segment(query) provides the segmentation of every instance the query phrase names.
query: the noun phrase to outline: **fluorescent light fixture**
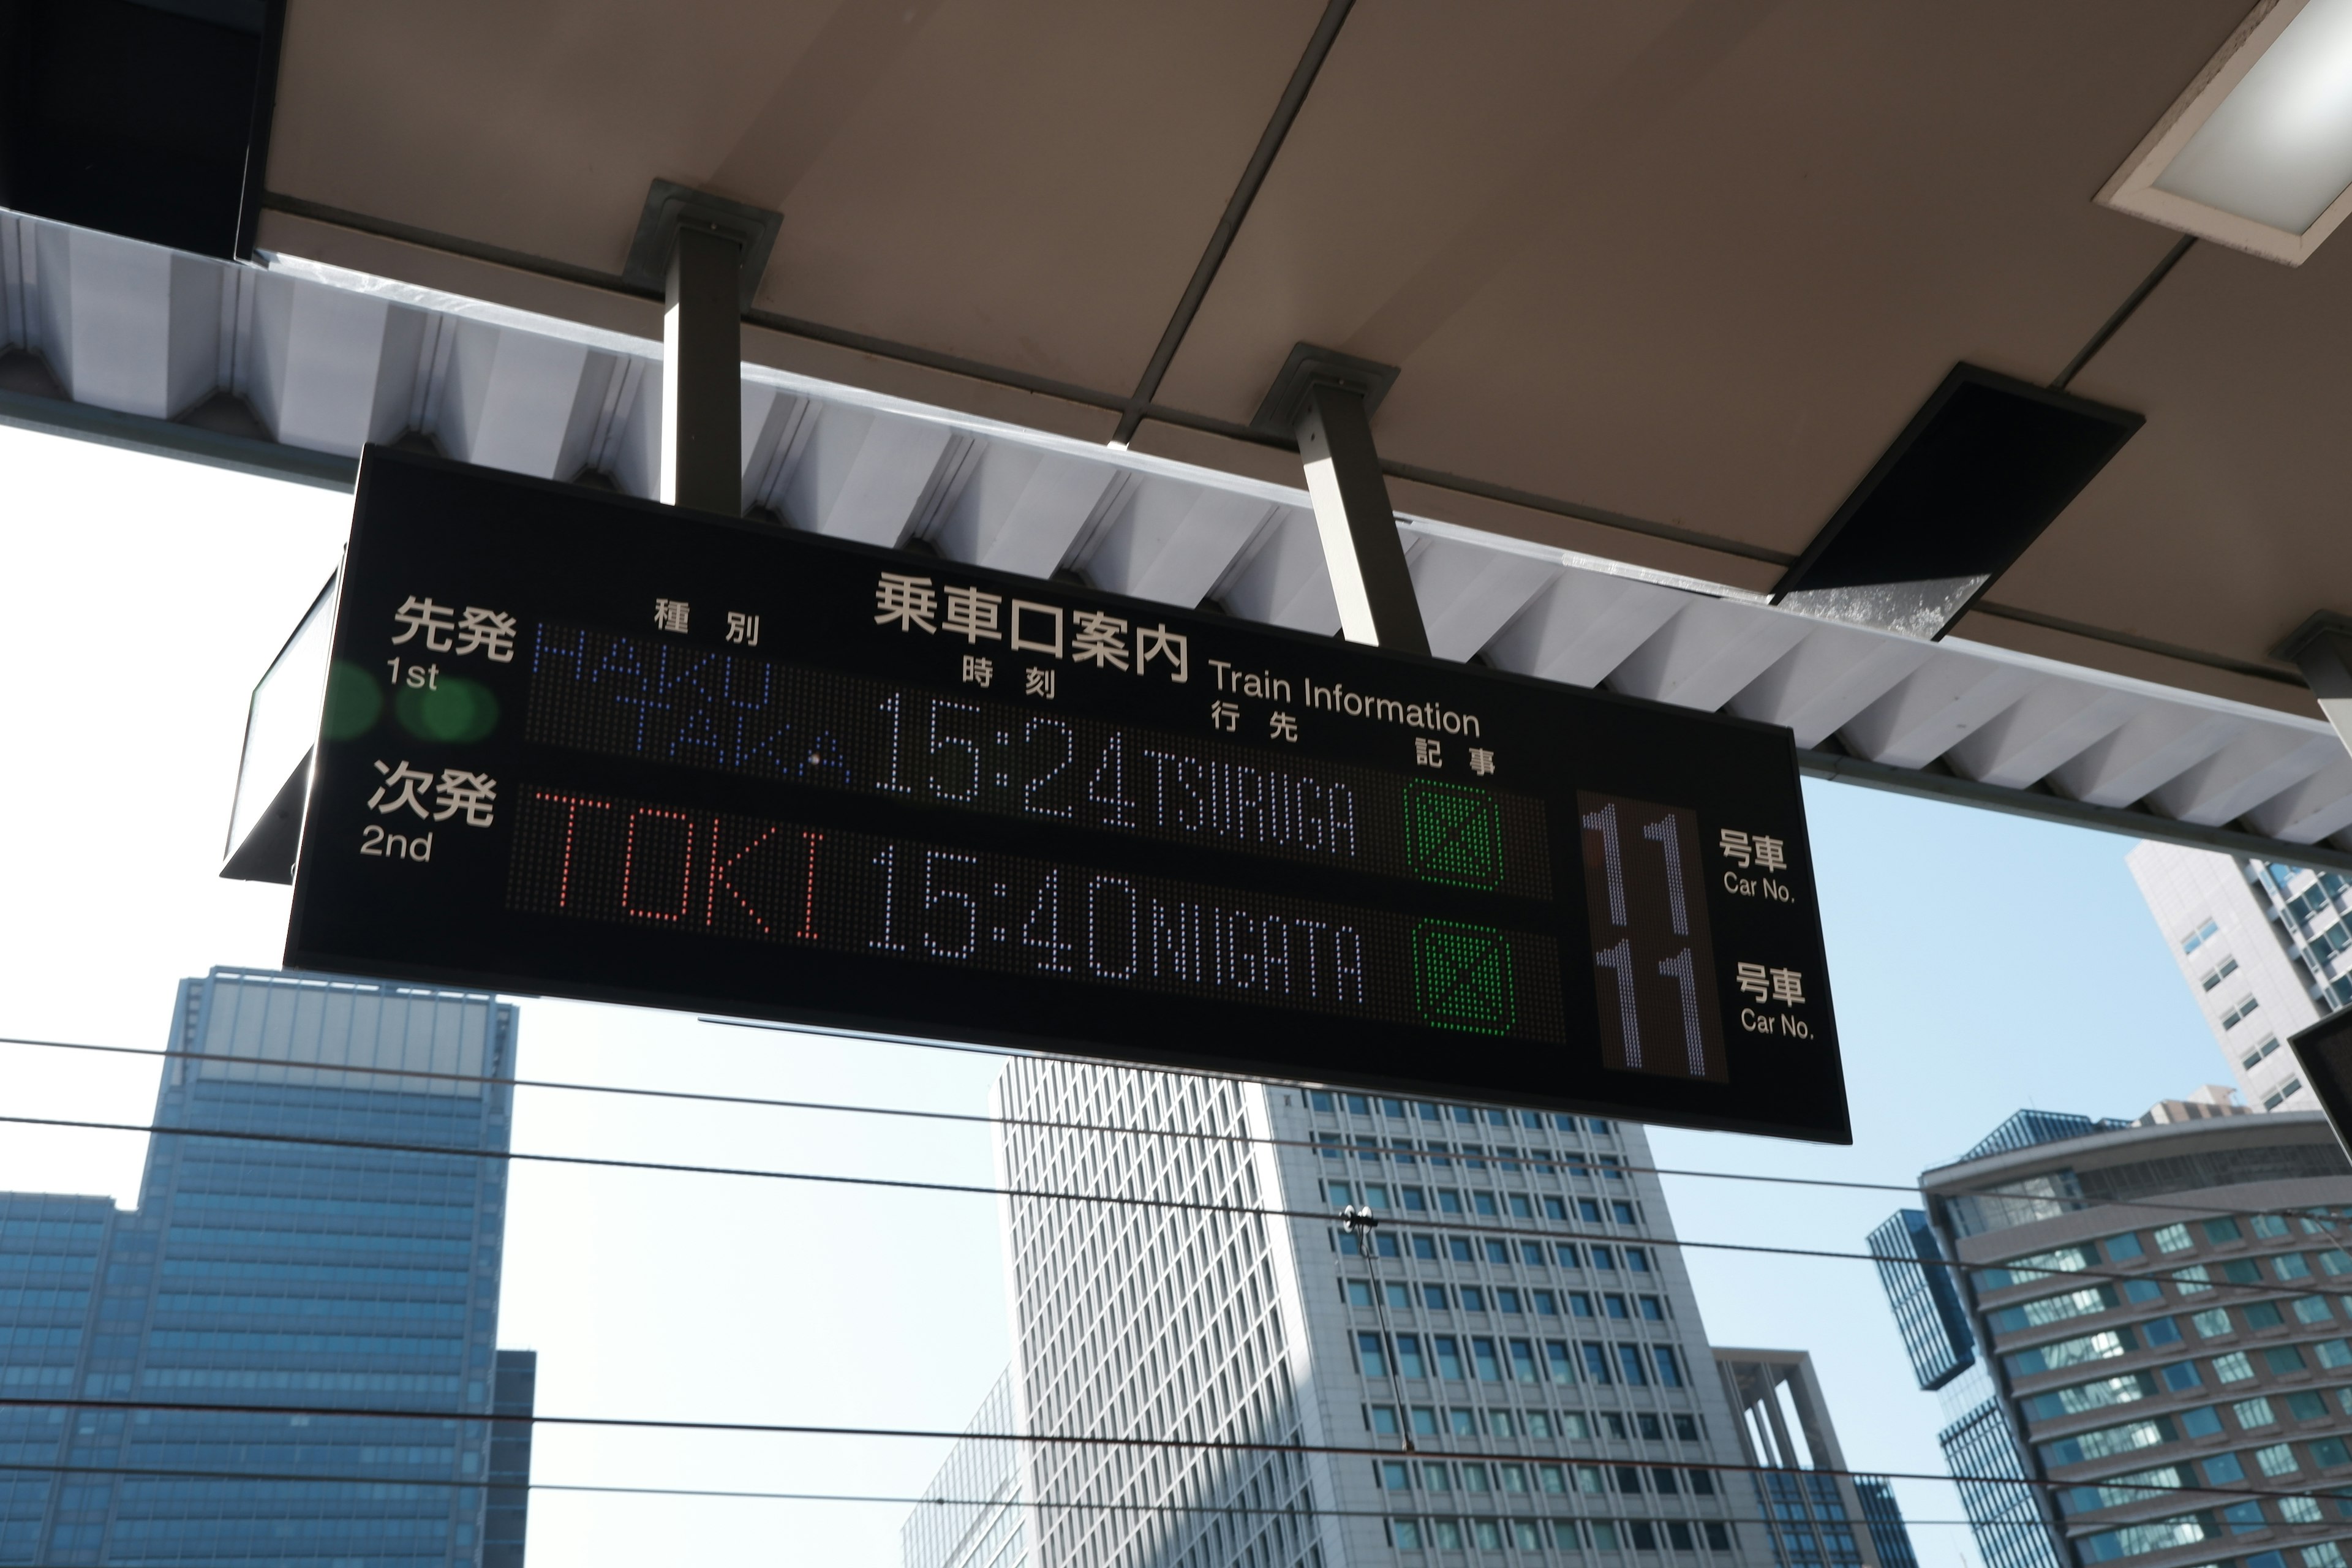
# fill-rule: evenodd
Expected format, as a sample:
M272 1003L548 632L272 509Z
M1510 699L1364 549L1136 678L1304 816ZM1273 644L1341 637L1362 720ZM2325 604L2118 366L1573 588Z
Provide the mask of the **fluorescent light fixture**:
M2099 195L2103 205L2292 266L2300 265L2352 210L2352 0L2265 0L2252 12Z

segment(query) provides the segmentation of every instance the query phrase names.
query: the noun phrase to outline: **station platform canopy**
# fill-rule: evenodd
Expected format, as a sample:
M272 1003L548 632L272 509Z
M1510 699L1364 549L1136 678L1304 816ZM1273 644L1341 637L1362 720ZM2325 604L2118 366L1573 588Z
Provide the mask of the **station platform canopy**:
M658 181L781 216L743 312L743 507L779 522L1324 632L1339 626L1292 441L1260 408L1295 348L1312 343L1394 370L1371 423L1436 654L1790 725L1817 772L2252 854L2352 868L2352 763L2282 644L2317 611L2352 611L2352 551L2336 446L2352 416L2352 240L2323 245L2333 216L2201 219L2189 198L2135 196L2217 100L2306 5L2214 0L1858 9L1806 0L1433 7L1373 0L1128 6L967 0L347 5L92 2L250 38L246 142L226 226L158 231L75 203L71 179L25 174L73 117L59 108L0 162L0 416L340 484L364 441L410 442L492 467L648 494L660 384L661 285L631 258ZM1958 368L2123 417L2121 446L1929 629L1799 610L1790 590Z

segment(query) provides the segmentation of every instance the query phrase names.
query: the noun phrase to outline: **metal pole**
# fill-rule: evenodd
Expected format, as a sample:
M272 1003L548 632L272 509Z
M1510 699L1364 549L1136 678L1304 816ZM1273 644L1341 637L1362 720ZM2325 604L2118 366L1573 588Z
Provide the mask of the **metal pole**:
M1346 639L1397 651L1427 655L1430 647L1369 426L1369 415L1361 390L1318 380L1308 386L1298 411L1296 436Z
M2277 650L2297 665L2326 718L2348 747L2352 747L2352 618L2324 612L2308 618Z
M1385 1305L1383 1284L1378 1271L1376 1234L1379 1221L1368 1206L1349 1205L1342 1208L1342 1230L1357 1238L1365 1264L1382 1343L1382 1356L1396 1405L1402 1451L1409 1453L1418 1451L1410 1429L1410 1413L1403 1402L1400 1368Z
M668 264L664 335L659 498L663 502L737 516L741 513L740 289L743 251L739 238L688 221L680 223Z

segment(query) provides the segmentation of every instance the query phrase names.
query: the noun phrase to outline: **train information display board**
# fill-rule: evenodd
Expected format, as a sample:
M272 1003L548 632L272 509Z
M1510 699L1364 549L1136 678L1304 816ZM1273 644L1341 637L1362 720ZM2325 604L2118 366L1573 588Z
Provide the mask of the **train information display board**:
M371 447L361 471L287 945L289 966L723 1013L898 1037L948 1039L1843 1142L1850 1134L1792 737L1783 730L1129 600L1074 583L1024 578Z

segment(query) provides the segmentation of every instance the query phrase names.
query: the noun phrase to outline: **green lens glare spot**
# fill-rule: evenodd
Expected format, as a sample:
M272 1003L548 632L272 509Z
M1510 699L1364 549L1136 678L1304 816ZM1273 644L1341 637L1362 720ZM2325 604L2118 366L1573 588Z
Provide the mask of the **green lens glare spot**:
M442 676L429 688L403 687L395 697L395 711L402 726L417 738L442 742L467 742L486 738L496 727L499 707L492 691L482 683L462 677Z
M330 668L322 718L322 732L328 741L338 742L355 739L372 730L381 716L383 705L382 684L369 672L348 661L333 660Z
M1484 791L1430 780L1412 780L1405 785L1408 851L1415 874L1425 879L1486 889L1498 888L1503 875L1499 809L1495 797Z
M1510 1033L1516 1023L1513 954L1508 937L1496 928L1427 919L1414 928L1412 944L1416 1000L1423 1021L1434 1027L1498 1035Z

